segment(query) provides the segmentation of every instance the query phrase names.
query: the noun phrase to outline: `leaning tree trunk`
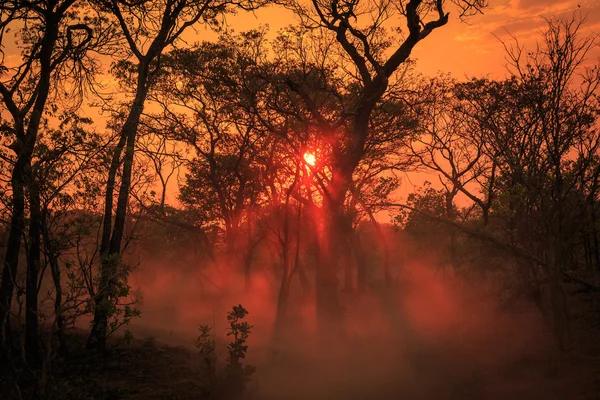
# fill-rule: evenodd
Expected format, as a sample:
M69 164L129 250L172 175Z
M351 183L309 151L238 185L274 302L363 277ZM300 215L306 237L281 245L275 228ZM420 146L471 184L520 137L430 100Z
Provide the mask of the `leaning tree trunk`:
M15 279L18 267L18 262L21 243L21 238L25 228L25 197L26 175L30 166L43 114L50 90L51 74L54 67L52 63L53 53L59 32L59 21L62 15L51 12L45 16L46 27L38 55L40 68L39 79L36 89L37 93L27 124L26 132L23 116L16 117L13 113L15 120L15 130L17 134L14 149L17 155L17 159L12 174L11 180L13 195L11 222L0 291L0 307L3 343L10 334L9 320Z
M127 119L122 129L119 143L114 149L108 177L101 247L101 267L99 285L94 301L94 317L91 331L87 344L88 349L100 351L104 351L106 347L106 340L108 333L108 321L110 317L111 304L114 300L116 280L121 264L121 246L124 233L134 157L135 146L137 131L148 89L149 66L147 61L139 65L136 96ZM125 151L121 181L114 221L114 226L112 226L113 204L113 199L117 172L120 166L120 156L125 146Z
M58 23L49 21L40 53L40 80L37 88L38 92L25 132L22 120L15 121L15 128L17 135L14 147L17 157L11 176L12 196L12 210L11 221L0 290L0 307L2 330L2 340L5 341L10 335L10 313L21 245L21 239L25 229L25 198L26 176L30 167L42 117L49 94L51 74L51 58L58 30Z

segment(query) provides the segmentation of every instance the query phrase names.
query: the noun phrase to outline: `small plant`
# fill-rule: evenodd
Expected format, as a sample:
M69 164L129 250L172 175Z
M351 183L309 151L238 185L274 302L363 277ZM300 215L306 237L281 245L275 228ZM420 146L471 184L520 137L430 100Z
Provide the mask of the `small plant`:
M248 347L246 343L252 327L248 322L242 321L249 312L241 304L234 307L228 314L227 318L230 325L227 336L233 336L233 340L228 346L228 351L226 376L230 389L241 395L245 389L246 383L250 380L252 375L255 371L255 367L247 365L243 366L241 360L246 358Z
M217 364L218 360L216 348L216 341L211 327L204 325L199 327L200 334L195 341L195 346L198 350L206 368L206 381L203 389L202 398L219 399L242 399L247 385L256 369L252 366L243 365L242 361L246 358L248 347L246 343L252 327L248 322L242 321L249 312L240 305L233 307L227 315L229 326L226 336L232 336L232 340L227 346L227 364L223 371L218 371Z
M206 325L201 325L199 329L200 333L195 342L195 346L199 351L200 355L205 363L208 382L208 387L210 388L214 386L216 381L216 369L217 363L216 346L216 342L212 333L212 328Z

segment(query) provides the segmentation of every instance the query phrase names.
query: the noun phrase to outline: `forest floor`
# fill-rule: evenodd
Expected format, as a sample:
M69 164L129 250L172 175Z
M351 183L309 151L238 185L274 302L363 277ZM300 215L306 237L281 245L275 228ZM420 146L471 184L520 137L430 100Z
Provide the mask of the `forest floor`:
M552 340L547 328L537 323L528 323L536 314L524 314L518 319L512 315L508 328L499 323L500 313L487 321L478 316L467 329L428 337L418 332L406 330L402 320L397 320L397 329L386 336L377 324L378 318L371 307L368 313L361 314L360 326L369 326L376 335L370 338L351 338L321 349L301 334L286 336L286 341L275 353L266 333L257 330L252 332L247 363L258 368L247 390L251 400L390 400L394 399L437 400L589 400L600 399L600 299L596 294L577 297L581 300L572 310L573 344L568 352L552 352ZM53 359L49 366L47 399L65 400L174 399L202 399L203 386L206 382L203 361L193 345L195 329L176 332L155 330L146 327L135 332L136 339L128 343L123 338L115 337L109 340L110 351L104 356L92 356L84 350L87 331L71 330L67 339L70 346L68 356ZM14 395L12 375L6 365L0 365L0 400L19 398ZM21 386L25 399L32 389L28 387L26 374L22 374L25 378ZM225 345L229 338L217 345L220 356L226 353Z
M410 370L402 366L394 367L387 365L360 365L343 360L334 364L326 362L315 364L307 360L285 360L280 358L258 366L258 371L249 389L250 398L264 400L342 400L433 399L448 400L491 399L561 399L585 400L600 399L600 354L574 352L562 355L551 363L549 358L525 356L509 365L478 369L457 353L431 350L415 353ZM83 335L76 333L70 342L75 344L68 357L52 363L52 388L47 394L52 399L201 399L201 361L195 349L163 345L152 338L125 343L117 340L106 357L91 357L83 351ZM10 375L4 373L0 379L0 399L13 399ZM353 359L360 359L360 354L354 354ZM30 391L23 387L25 393Z

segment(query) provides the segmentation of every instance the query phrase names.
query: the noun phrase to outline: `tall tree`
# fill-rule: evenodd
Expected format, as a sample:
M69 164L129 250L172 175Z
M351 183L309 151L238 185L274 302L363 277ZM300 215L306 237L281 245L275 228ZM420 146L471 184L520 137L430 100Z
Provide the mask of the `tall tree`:
M333 40L323 40L324 45L335 50L329 52L329 62L339 65L338 72L354 84L353 101L348 103L348 108L343 111L344 123L322 114L314 106L314 99L311 93L299 91L316 120L320 121L322 132L332 144L331 161L331 179L327 186L326 209L329 250L324 253L317 274L317 305L320 325L325 326L331 322L338 325L341 315L337 292L337 272L339 268L339 257L344 246L344 234L347 224L343 206L353 180L353 175L365 153L367 143L372 133L373 110L382 99L395 79L395 75L408 60L414 47L433 32L448 22L450 5L443 0L437 0L428 3L421 0L411 0L406 2L355 0L350 1L334 0L313 0L308 4L298 1L291 2L289 7L295 11L306 29L328 32ZM481 12L487 2L478 0L473 2L458 0L451 3L458 8L461 18ZM395 44L385 30L399 18L407 23L405 27L397 26L400 40Z
M94 318L91 333L88 340L88 349L104 350L111 304L116 295L116 280L120 263L120 255L124 235L138 127L148 93L161 68L161 57L166 49L174 45L184 32L201 20L214 24L223 13L233 11L239 8L252 9L262 1L212 0L146 0L132 3L128 1L116 0L97 1L98 7L116 18L133 61L125 60L119 63L121 73L127 75L131 74L131 80L135 81L132 101L120 131L120 138L114 149L108 175L101 243L102 262L98 289L95 298ZM117 203L115 208L113 203L119 169L121 172Z
M74 87L70 92L81 96L81 90L97 64L87 58L86 52L103 41L93 37L92 18L84 19L75 0L54 1L54 0L34 2L24 1L3 2L0 8L0 38L2 46L12 37L19 43L22 50L21 61L16 65L8 65L4 56L0 68L3 78L0 87L3 107L11 118L2 124L2 132L14 140L10 146L14 153L14 161L11 174L12 206L8 242L0 288L0 309L2 343L6 345L6 335L9 331L11 303L21 248L21 239L26 227L25 222L26 191L29 197L30 215L28 238L29 247L27 275L26 338L27 355L32 365L38 364L37 313L37 284L40 259L41 216L39 195L31 165L40 127L44 122L48 101L51 97L58 102L59 88Z

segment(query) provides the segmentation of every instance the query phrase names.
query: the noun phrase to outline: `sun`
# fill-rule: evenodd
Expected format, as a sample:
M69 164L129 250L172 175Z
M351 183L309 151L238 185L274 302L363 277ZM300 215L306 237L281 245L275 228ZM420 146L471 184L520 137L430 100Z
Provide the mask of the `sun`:
M305 152L304 155L304 159L307 164L311 166L314 166L316 162L316 159L314 154L309 152Z

